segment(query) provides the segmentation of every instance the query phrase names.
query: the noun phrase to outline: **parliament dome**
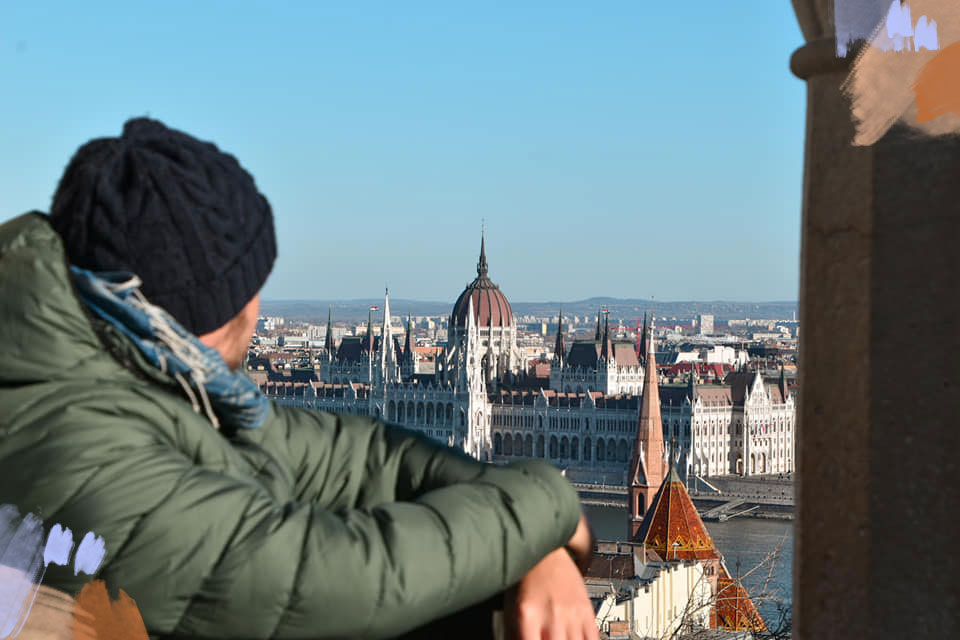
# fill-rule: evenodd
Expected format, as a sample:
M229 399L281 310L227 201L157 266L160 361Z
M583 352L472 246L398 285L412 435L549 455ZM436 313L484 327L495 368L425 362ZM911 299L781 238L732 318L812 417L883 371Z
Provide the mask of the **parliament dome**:
M482 237L480 256L477 268L477 278L468 285L458 298L454 306L451 316L451 327L465 328L467 324L467 315L470 301L472 298L475 323L480 327L513 327L512 309L508 301L497 285L492 282L488 276L488 267L485 254L485 242Z

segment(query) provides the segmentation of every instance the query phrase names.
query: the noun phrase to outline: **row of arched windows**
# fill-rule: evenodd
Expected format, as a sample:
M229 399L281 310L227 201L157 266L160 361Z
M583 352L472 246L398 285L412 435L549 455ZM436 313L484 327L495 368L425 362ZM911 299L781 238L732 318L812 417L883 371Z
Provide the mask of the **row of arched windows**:
M439 425L454 426L454 405L450 403L416 402L411 401L407 402L390 400L387 405L387 421L402 423L419 423L429 425ZM461 411L459 419L460 426L464 425L465 420Z
M630 448L627 440L622 438L618 441L612 438L606 439L599 439L594 443L590 437L585 437L581 445L579 437L551 436L548 443L543 435L538 435L535 440L531 434L503 434L496 432L493 438L494 455L535 457L544 457L547 453L549 458L576 461L582 457L583 461L590 461L594 456L597 462L626 463L630 456Z

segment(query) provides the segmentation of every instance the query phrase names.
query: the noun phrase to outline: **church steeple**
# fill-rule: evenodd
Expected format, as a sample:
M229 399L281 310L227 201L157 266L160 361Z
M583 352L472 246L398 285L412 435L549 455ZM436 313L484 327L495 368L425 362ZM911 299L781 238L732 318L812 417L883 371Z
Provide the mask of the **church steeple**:
M598 310L596 330L595 339L598 343L601 339L601 318L602 310Z
M635 535L653 498L663 482L667 472L667 463L665 451L655 355L655 346L650 327L647 337L647 353L640 415L634 455L631 463L629 481L630 506L629 523L631 536Z

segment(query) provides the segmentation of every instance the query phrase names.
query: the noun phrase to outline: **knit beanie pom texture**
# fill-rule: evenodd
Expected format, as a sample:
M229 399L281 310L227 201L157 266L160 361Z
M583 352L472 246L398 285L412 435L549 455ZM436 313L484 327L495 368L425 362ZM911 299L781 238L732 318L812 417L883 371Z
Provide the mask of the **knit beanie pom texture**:
M250 176L232 155L221 152L213 143L203 142L151 119L139 118L126 122L121 137L95 139L82 146L70 161L56 191L50 213L51 222L63 240L67 256L73 265L95 271L130 271L141 277L143 294L195 335L216 330L238 314L262 287L276 259L276 244L271 207Z

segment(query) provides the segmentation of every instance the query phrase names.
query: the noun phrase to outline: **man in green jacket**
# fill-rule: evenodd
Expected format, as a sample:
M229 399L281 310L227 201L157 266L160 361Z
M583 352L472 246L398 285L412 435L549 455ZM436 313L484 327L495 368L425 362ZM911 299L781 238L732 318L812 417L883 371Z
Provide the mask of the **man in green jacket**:
M279 638L382 637L452 628L465 638L470 628L438 626L501 596L508 630L522 638L596 638L593 614L578 567L588 561L592 543L575 491L555 468L538 459L503 466L485 464L398 427L368 418L289 408L268 401L250 380L238 372L259 314L259 293L273 265L276 249L271 207L234 157L154 120L128 121L121 137L92 140L80 148L64 172L49 215L33 211L0 226L0 501L77 532L93 531L104 539L106 555L95 576L133 596L152 636L193 638ZM91 578L66 566L48 565L43 583L74 594Z

